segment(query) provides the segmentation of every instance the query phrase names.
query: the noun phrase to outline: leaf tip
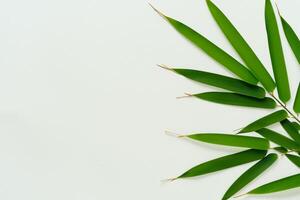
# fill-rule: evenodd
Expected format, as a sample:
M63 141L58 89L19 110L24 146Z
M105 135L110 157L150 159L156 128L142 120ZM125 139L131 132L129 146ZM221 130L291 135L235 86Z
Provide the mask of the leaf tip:
M162 12L157 9L149 2L148 1L149 6L162 17L165 18L167 17L162 13Z
M172 68L164 64L157 64L157 66L163 69L169 70L170 71L174 71Z
M188 93L183 93L186 95L177 97L175 98L180 99L185 98L192 97L195 95Z
M176 178L169 178L161 180L161 182L172 182L178 179L178 177L174 177Z
M165 133L165 134L169 136L173 136L178 138L182 138L187 136L185 135L181 135L171 131L166 130Z

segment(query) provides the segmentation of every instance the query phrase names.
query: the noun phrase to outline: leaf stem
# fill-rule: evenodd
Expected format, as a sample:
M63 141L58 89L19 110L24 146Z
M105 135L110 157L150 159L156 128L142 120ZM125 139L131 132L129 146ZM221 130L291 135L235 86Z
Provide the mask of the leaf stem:
M300 123L300 121L296 115L287 108L285 104L280 101L273 93L269 93L277 103L279 103L281 107L287 111L291 116L293 118L299 123Z

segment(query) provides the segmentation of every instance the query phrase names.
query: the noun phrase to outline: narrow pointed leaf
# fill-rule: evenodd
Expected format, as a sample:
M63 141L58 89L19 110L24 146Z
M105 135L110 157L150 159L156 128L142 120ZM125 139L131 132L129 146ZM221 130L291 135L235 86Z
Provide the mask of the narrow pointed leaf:
M207 4L212 15L222 31L225 35L236 51L240 56L255 76L262 84L266 89L267 91L272 92L275 88L275 84L272 78L263 65L254 52L238 31L220 9L214 4L213 4L211 0L207 0Z
M291 138L293 138L295 142L298 142L296 143L300 144L300 134L298 129L297 131L297 128L287 119L284 120L280 122L282 126Z
M299 83L295 99L293 109L296 113L300 113L300 83Z
M288 116L287 112L283 110L279 110L266 116L259 119L248 125L239 132L240 133L245 133L255 131L273 124L281 121L287 118Z
M291 150L299 151L300 149L300 145L295 142L292 140L272 130L266 128L262 128L262 129L255 131L265 138L281 146Z
M254 180L256 178L266 170L277 160L278 156L275 154L270 154L258 162L241 175L230 187L226 192L222 199L222 200L226 200L228 199L238 192L244 187Z
M207 143L223 145L227 146L244 147L254 149L264 150L268 150L270 146L269 141L263 138L246 136L242 136L225 134L215 134L212 133L208 134L197 134L187 135L186 137L199 141L205 142Z
M195 81L213 86L228 90L234 92L248 96L250 96L258 98L264 98L265 96L265 90L262 88L248 83L241 80L225 76L207 72L189 69L184 69L172 68L175 72L188 78Z
M265 20L268 39L269 48L271 60L272 62L273 71L278 91L279 98L284 102L287 102L290 98L290 90L287 72L282 48L280 36L277 23L275 14L270 0L266 0L265 7Z
M282 17L281 16L281 20L284 32L290 46L293 52L297 59L299 64L300 64L300 41L298 37L295 32L285 19Z
M254 76L248 69L227 53L203 36L191 28L184 24L176 20L162 14L162 13L155 9L159 14L183 36L193 44L197 47L201 49L208 55L214 59L233 73L245 81L251 84L257 84L257 80Z
M274 147L273 149L280 153L286 154L288 151L289 150L283 147Z
M295 155L290 154L286 154L286 157L294 164L298 167L300 167L300 157Z
M292 122L292 123L297 130L300 131L300 124L299 124L296 122Z
M264 108L268 109L272 109L276 107L276 104L274 100L270 98L264 98L260 99L246 96L234 93L218 92L205 92L207 93L194 94L195 97L205 100L221 104L232 105L250 107Z
M277 192L283 191L295 188L300 187L300 174L295 174L297 175L294 175L281 179L268 183L257 188L256 188L248 193L249 194L265 194Z
M212 160L206 162L198 165L192 168L181 175L177 178L184 178L198 176L218 171L244 164L258 160L262 159L266 154L268 152L264 150L255 150L251 149L245 151L229 155Z

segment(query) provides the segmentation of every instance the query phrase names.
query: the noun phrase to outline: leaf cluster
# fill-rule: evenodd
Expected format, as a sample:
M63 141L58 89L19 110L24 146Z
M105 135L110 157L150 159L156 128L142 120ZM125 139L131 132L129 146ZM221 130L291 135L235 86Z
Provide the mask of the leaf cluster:
M282 28L285 36L299 64L300 64L300 41L292 27L288 23L274 7L271 0L265 0L265 24L273 75L273 77L268 71L250 46L222 11L210 0L206 0L208 8L217 24L239 56L243 62L237 60L204 36L183 23L165 15L153 7L173 28L194 45L231 72L233 76L226 76L209 72L186 68L168 67L164 64L159 66L199 83L213 86L217 90L195 94L188 94L188 96L212 102L227 105L274 110L265 116L261 116L255 121L245 125L237 134L211 133L195 133L179 136L201 142L247 149L243 151L221 157L199 164L186 171L174 179L178 179L199 176L256 161L254 165L240 175L223 196L223 200L229 199L269 168L278 158L278 154L283 155L295 165L300 168L300 121L298 117L300 110L300 81L293 102L293 110L289 109L286 105L291 99L290 83L281 40L280 28ZM263 194L277 192L300 187L300 173L268 183L250 190L247 194ZM269 129L273 124L280 124L285 134ZM244 136L245 132L252 135ZM226 91L217 91L218 88ZM258 137L251 134L258 134Z

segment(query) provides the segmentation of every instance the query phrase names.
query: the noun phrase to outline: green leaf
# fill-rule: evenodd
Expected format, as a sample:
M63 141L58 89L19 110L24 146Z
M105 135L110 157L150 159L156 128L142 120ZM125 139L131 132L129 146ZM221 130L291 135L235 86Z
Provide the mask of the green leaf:
M300 124L299 124L296 122L292 122L292 123L297 130L300 131Z
M196 31L184 24L163 14L159 11L154 8L155 12L156 11L171 25L183 36L193 44L197 47L201 49L208 55L212 58L214 59L225 67L233 73L245 81L251 84L257 84L257 80L254 76L248 69L227 53L200 34L196 32Z
M296 34L292 28L288 23L282 16L281 19L281 20L284 32L290 46L293 52L297 59L299 64L300 64L300 41Z
M185 77L198 82L206 84L224 89L241 94L248 96L250 96L260 98L264 98L265 96L265 90L262 88L248 83L240 80L225 76L207 72L189 69L167 68Z
M255 131L273 124L281 121L287 118L288 116L287 112L283 110L279 110L266 116L259 119L248 125L239 132L240 133L245 133Z
M272 109L276 107L276 104L274 100L268 97L261 99L250 97L234 93L218 92L207 92L205 93L195 94L191 95L194 96L200 99L201 99L221 104L232 105L242 106L249 107L254 107L261 108Z
M280 147L274 147L273 149L280 153L286 154L288 151L286 148L282 147L278 146Z
M238 31L224 14L216 5L211 2L211 0L207 0L207 4L212 15L222 31L236 51L240 56L255 76L262 84L266 89L267 91L272 92L275 88L275 84L272 78L254 52Z
M299 83L295 99L293 109L296 113L300 113L300 83Z
M297 130L297 128L287 119L284 120L280 122L282 126L291 138L293 138L295 141L296 142L299 144L300 144L300 137L299 130Z
M300 149L300 145L295 142L292 140L276 132L266 128L262 128L262 129L255 131L258 133L262 136L271 141L279 145L288 149L293 150L299 151Z
M222 200L226 200L228 199L238 192L244 187L254 180L256 178L266 170L277 160L278 156L275 154L270 154L258 162L253 166L243 173L230 187L226 192L223 197Z
M261 159L266 155L267 151L263 150L255 150L251 149L245 151L229 155L212 160L206 162L198 165L190 169L178 177L179 178L184 178L198 176L214 172L225 169L244 164L255 161L255 160L259 160Z
M254 149L264 150L268 150L270 146L269 141L263 138L244 136L233 135L225 134L211 134L213 133L207 134L205 134L201 133L203 134L198 134L186 135L186 137L199 141L205 142L208 143L216 144L228 146L243 147Z
M295 155L290 154L286 154L286 157L293 163L298 167L300 167L300 157Z
M280 36L277 23L275 14L270 0L266 0L265 7L265 20L268 39L269 49L272 63L273 71L278 91L279 98L284 102L287 102L290 98L290 90L287 72L283 53Z
M295 188L300 187L300 174L296 174L296 175L291 176L281 179L268 183L257 188L256 188L248 193L249 194L265 194L277 192L283 191Z

